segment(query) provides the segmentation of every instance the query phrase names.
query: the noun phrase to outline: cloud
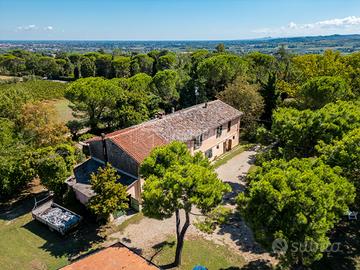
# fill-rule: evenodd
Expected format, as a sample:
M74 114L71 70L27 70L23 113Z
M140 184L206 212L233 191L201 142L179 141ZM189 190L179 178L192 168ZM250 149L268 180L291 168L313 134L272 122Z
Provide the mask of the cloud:
M50 26L40 27L39 27L33 24L28 24L30 25L18 26L16 29L16 31L22 31L26 32L35 31L41 32L42 31L53 31L54 29L54 27L49 25Z
M347 17L338 19L338 18L320 21L312 23L302 24L291 22L287 25L276 28L269 28L257 29L252 32L265 35L278 36L285 36L308 35L318 35L339 34L356 33L360 32L360 17L354 16L349 16Z
M38 28L36 25L32 24L24 26L19 26L18 25L17 30L22 31L28 31L37 30Z

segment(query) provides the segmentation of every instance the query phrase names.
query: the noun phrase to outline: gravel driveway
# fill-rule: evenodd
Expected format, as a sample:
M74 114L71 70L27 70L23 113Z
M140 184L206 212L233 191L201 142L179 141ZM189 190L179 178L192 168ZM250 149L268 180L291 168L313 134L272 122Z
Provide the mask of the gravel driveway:
M195 226L191 225L188 230L186 237L197 236L201 236L222 245L226 245L240 255L244 257L247 262L259 260L274 261L272 257L261 249L255 242L250 229L242 221L237 219L232 223L220 227L212 234L206 234L197 230ZM113 239L117 239L125 243L136 250L147 258L151 258L153 252L153 247L168 239L169 235L175 237L175 218L174 217L161 221L144 217L138 224L132 224L128 226L121 232L116 233L110 236ZM225 204L232 205L235 209L234 199L237 193L241 191L245 188L245 183L243 179L253 162L256 152L251 150L243 152L216 169L220 179L232 185L233 191L225 196ZM199 216L191 215L191 219L192 223ZM195 208L193 213L198 214ZM181 220L184 220L183 214Z

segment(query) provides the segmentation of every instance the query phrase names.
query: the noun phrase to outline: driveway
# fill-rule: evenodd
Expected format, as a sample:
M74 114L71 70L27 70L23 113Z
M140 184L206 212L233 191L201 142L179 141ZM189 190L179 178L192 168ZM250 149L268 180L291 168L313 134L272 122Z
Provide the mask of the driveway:
M232 192L226 194L224 198L226 202L232 205L235 205L235 198L238 193L244 191L246 184L244 180L247 173L250 168L254 162L255 156L257 152L254 150L248 150L241 153L230 160L226 163L216 169L219 177L222 181L229 184L232 188Z
M200 216L196 215L191 215L191 224L185 237L200 236L221 245L225 245L243 257L248 262L260 260L271 262L274 260L269 254L264 252L260 246L255 242L251 231L242 220L235 215L229 224L223 225L212 234L207 234L198 230L192 223ZM146 257L151 258L151 254L155 251L151 248L167 239L170 235L175 236L175 218L174 217L161 221L145 217L137 224L132 224L126 227L123 232L118 232L110 236L110 238L120 240L144 255ZM220 179L232 186L233 191L225 196L225 203L235 208L235 203L234 199L238 193L245 188L244 177L251 166L254 160L255 151L250 150L243 152L216 169ZM199 213L195 208L192 213ZM180 219L184 220L182 211L181 210L182 218Z
M254 158L257 152L253 150L248 150L241 153L230 160L226 163L217 168L216 171L218 174L219 178L225 182L238 183L243 183L244 185L243 179L246 174L254 162Z

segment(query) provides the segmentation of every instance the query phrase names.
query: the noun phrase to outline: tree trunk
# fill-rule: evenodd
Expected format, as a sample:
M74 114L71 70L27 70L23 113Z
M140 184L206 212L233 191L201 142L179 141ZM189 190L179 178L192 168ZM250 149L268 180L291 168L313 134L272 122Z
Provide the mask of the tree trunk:
M175 255L174 266L176 267L180 265L181 264L182 248L183 250L184 239L186 232L190 224L190 219L189 214L190 213L185 211L185 222L181 230L180 229L180 215L179 210L176 210L175 215L176 213L176 230L177 242Z

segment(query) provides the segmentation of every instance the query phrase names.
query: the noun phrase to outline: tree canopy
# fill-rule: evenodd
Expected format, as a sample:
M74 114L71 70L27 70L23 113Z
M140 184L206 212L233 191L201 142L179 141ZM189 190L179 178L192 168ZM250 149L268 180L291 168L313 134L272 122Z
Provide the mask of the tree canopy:
M105 218L107 218L116 211L125 210L128 208L128 195L126 191L126 187L118 182L120 177L115 169L108 163L104 168L99 168L97 173L91 175L91 181L92 188L95 193L95 195L90 199L88 207L92 212Z
M316 77L308 81L302 86L299 94L306 108L314 109L318 109L322 107L328 103L335 102L338 100L346 100L352 97L352 93L350 89L345 80L340 77L334 77L324 76L322 77Z
M239 209L253 230L257 239L268 246L276 239L284 239L288 244L288 248L280 257L282 264L289 266L307 266L321 258L323 252L330 244L328 233L340 219L354 199L354 186L343 177L339 176L340 168L333 168L316 159L294 159L288 162L281 160L274 160L265 164L248 177L250 185L247 191L239 195L237 199Z
M184 143L177 142L173 142L168 145L155 148L152 152L149 157L145 159L141 166L140 172L145 181L142 197L143 201L143 211L146 216L158 219L163 219L168 218L175 214L176 218L177 245L174 264L177 265L181 264L181 255L183 244L185 234L190 223L190 212L195 206L204 213L208 212L221 203L223 194L227 191L229 191L229 187L221 181L207 159L202 153L198 153L192 156ZM182 229L180 226L180 210L184 210L185 214L185 221Z
M244 114L241 118L242 128L249 131L255 127L257 122L260 118L263 112L264 106L264 102L262 97L259 92L259 85L253 84L249 84L244 77L237 77L235 81L229 84L218 96L219 99L223 101L244 113Z

